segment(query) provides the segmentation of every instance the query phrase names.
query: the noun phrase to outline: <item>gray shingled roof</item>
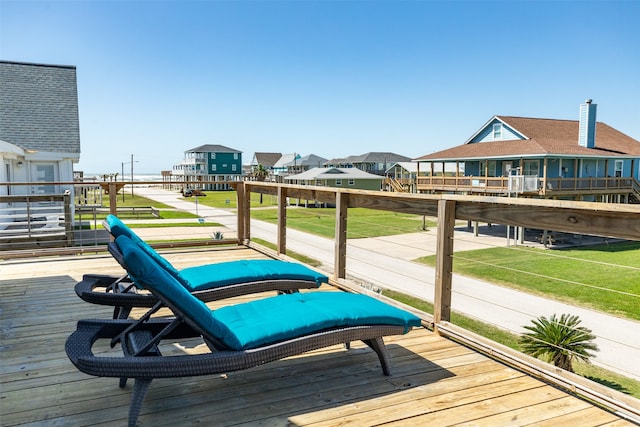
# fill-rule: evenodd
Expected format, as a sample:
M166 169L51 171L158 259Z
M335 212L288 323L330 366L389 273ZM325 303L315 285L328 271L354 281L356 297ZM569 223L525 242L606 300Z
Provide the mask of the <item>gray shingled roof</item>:
M356 168L330 168L316 167L302 173L294 175L290 175L284 178L286 180L304 180L327 179L364 179L383 180L384 177L368 173Z
M289 167L292 166L313 166L318 167L323 164L328 160L324 158L313 154L310 154L299 158L294 161L290 161L283 166Z
M411 158L390 152L369 152L361 155L354 155L344 158L331 159L325 163L328 164L343 164L376 163L382 163L386 161L389 164L399 162L411 161Z
M212 144L205 144L185 151L188 152L209 152L220 153L224 152L237 153L241 153L241 151L224 146L220 145Z
M255 152L254 157L257 164L255 165L261 165L265 167L271 167L282 157L282 153L260 152Z
M5 61L0 61L0 139L26 150L53 152L80 153L80 141L76 71L74 66L47 65Z

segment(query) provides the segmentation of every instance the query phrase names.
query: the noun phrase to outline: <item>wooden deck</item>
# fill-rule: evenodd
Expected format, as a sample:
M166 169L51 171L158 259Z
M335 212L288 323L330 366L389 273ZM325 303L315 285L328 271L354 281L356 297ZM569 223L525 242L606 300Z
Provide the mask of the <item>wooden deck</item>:
M437 426L454 425L619 426L632 424L587 402L423 329L386 340L391 355L393 376L382 375L377 358L369 349L356 343L348 351L340 346L325 349L244 371L217 376L154 380L143 405L139 425L153 426L194 424L224 426L237 425L293 426L378 425ZM122 270L109 256L77 256L72 257L4 262L0 264L1 370L0 425L5 426L23 425L68 426L125 426L132 384L121 390L116 379L90 377L76 370L64 354L64 342L80 318L110 317L110 308L91 305L77 298L72 288L84 273L120 274ZM166 256L178 267L242 258L264 258L262 254L246 248L216 249L193 252L170 253ZM179 343L173 351L198 352L203 348L192 348L190 343Z

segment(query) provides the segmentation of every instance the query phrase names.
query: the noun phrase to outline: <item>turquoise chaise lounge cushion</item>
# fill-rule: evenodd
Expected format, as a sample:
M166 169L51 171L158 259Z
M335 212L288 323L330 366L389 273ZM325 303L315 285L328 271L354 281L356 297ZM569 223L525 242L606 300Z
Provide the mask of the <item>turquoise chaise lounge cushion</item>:
M212 311L158 265L130 239L125 236L119 236L116 241L127 263L131 268L130 274L147 288L163 296L205 332L233 350L244 350L258 347L332 328L340 327L374 325L393 325L403 327L405 333L412 327L420 326L421 322L417 316L364 295L341 292L315 292L288 294L221 308Z
M174 267L119 219L113 215L108 215L105 221L111 233L115 238L122 235L126 236L137 244L156 262L191 292L225 286L261 280L299 280L314 281L317 286L328 282L328 277L300 264L278 260L244 260L210 264L178 270Z

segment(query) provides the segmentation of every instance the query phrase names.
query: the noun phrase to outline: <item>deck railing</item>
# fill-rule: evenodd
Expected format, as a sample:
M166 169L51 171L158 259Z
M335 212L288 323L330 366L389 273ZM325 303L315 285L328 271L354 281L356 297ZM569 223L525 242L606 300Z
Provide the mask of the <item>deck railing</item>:
M603 193L615 194L632 192L634 188L634 178L606 177L562 178L548 178L544 179L539 177L534 190L529 192L535 194L549 195ZM501 194L509 194L509 177L451 176L418 176L417 181L417 187L419 191L444 191L476 193Z
M277 224L273 238L276 254L284 256L288 253L288 237L294 232L287 226L288 200L299 199L319 202L324 205L335 206L335 225L332 245L332 284L353 289L350 271L347 236L350 220L350 209L367 208L437 218L435 277L424 278L425 282L433 280L433 313L425 319L436 332L462 341L480 350L494 355L532 373L564 385L594 400L616 405L622 410L640 419L640 409L626 399L604 388L596 388L574 375L554 370L523 355L490 342L463 330L451 323L453 280L454 238L456 223L460 221L501 224L516 228L530 228L581 235L640 241L640 205L630 205L518 198L449 195L430 195L342 189L249 181L228 183L236 188L237 206L236 226L237 238L226 242L253 245L251 225L251 193L269 195L277 201ZM117 213L119 199L115 182L107 185L108 193L100 196L109 198L111 212ZM89 188L86 192L75 189L76 200L79 192L89 200L100 200ZM163 182L134 182L127 185L153 185L164 187ZM65 223L71 225L72 208L64 209ZM9 202L0 198L0 204ZM444 179L456 179L451 177L440 177ZM70 195L60 197L70 199Z

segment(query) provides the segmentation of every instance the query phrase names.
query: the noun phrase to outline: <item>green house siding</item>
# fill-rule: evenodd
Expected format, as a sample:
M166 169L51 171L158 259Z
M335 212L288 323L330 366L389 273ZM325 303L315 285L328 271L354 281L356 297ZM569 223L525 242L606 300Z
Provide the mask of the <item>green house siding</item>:
M224 152L222 153L209 153L207 157L207 173L211 175L240 175L242 172L242 157L241 153L237 153Z
M381 180L365 179L357 179L353 180L353 184L350 184L351 180L347 178L338 180L334 179L326 180L326 186L332 187L343 188L347 188L369 190L380 190L381 186Z

